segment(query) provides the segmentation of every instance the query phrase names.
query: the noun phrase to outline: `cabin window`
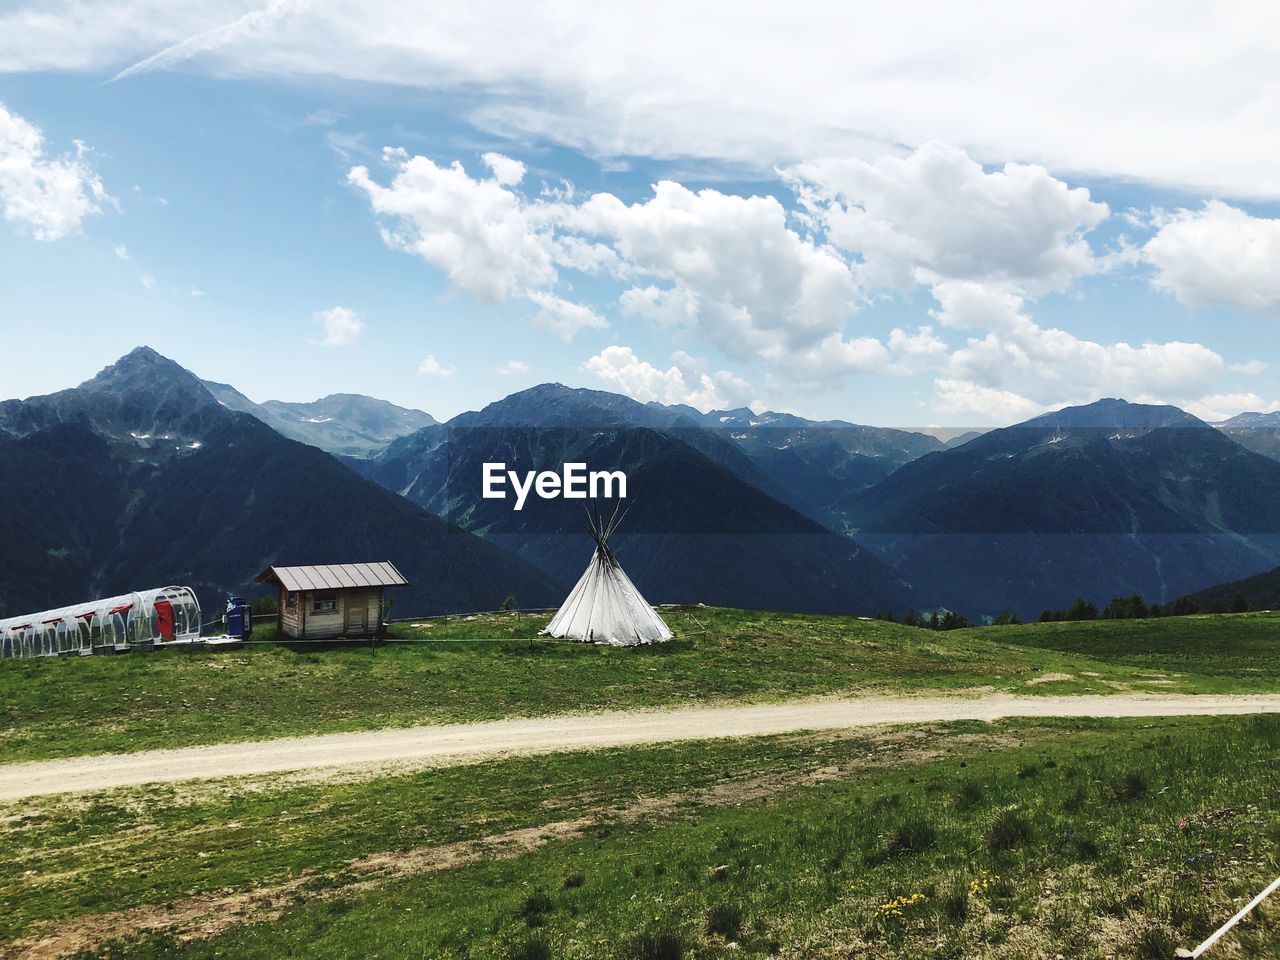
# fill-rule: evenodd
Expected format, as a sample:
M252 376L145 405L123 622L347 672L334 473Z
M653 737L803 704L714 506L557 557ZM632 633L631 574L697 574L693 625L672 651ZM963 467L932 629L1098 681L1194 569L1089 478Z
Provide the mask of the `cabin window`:
M292 592L286 593L286 609L291 610L296 610L298 603L298 594Z
M319 613L336 612L337 606L337 593L332 592L315 593L313 596L313 613Z

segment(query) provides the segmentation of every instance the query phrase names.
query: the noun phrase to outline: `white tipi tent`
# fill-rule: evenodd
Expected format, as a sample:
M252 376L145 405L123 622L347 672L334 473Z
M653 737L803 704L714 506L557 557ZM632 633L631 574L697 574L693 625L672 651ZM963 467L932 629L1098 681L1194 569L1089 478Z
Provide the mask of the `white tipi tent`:
M588 527L596 543L595 552L586 570L543 633L556 637L620 646L660 642L673 638L671 631L625 574L609 546L609 540L620 522L616 509L608 524L588 515Z

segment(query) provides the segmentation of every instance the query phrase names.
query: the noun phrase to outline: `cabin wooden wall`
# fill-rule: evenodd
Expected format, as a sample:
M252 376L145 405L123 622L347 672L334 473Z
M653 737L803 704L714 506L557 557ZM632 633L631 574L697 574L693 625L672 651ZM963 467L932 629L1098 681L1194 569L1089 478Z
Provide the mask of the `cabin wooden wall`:
M281 587L280 593L279 618L281 631L287 636L300 639L303 635L305 617L302 607L305 595L299 594L290 594ZM293 609L289 609L288 602L290 597L294 597L295 603Z
M342 636L344 632L343 615L343 595L346 591L309 591L302 594L305 613L305 622L302 637L306 639L322 639ZM315 612L314 607L315 595L332 593L336 593L337 602L335 611Z
M292 611L288 607L288 594L281 590L280 623L282 632L287 636L299 639L314 640L351 636L372 636L378 631L383 613L384 588L352 588L336 591L336 610L322 613L314 612L315 594L330 591L306 591L296 594L297 603ZM348 611L363 613L363 618L356 616L351 617L352 629L348 629Z

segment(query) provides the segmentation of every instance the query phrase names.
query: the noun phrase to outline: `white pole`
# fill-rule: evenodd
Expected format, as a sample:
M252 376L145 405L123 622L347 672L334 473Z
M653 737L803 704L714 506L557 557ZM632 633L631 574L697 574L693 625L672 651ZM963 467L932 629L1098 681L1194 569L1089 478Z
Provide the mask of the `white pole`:
M1198 958L1211 947L1224 935L1274 891L1280 887L1280 878L1277 878L1226 923L1211 935L1193 951L1178 950L1175 956L1180 957Z

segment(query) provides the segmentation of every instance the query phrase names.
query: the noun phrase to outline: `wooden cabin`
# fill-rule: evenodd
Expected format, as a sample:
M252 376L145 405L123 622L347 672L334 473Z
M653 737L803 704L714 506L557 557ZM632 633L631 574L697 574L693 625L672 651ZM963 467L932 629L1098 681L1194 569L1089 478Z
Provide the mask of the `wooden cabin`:
M276 586L279 592L278 628L283 635L300 640L314 640L376 636L380 630L386 610L384 596L386 588L409 584L392 563L385 562L270 567L256 578L256 582Z

